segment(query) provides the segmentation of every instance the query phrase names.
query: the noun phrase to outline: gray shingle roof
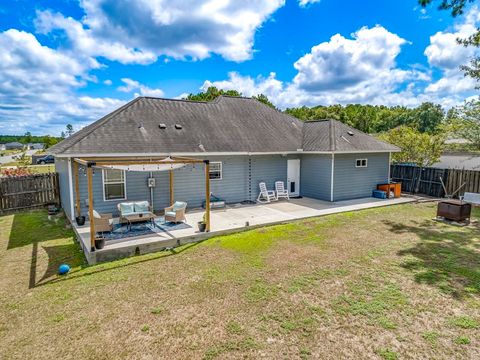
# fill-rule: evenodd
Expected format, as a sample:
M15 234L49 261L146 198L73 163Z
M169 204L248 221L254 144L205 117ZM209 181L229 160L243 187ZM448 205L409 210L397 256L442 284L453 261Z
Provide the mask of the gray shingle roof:
M312 121L304 123L303 130L303 151L321 151L344 152L369 151L383 151L388 152L401 150L397 147L379 140L372 136L368 135L337 120L322 120L318 121Z
M222 96L211 102L206 102L139 97L72 135L50 149L53 154L137 154L141 153L154 154L219 152L294 152L302 148L306 151L347 151L351 150L394 151L398 148L379 141L372 137L333 120L304 123L296 118L271 108L254 99L248 98ZM346 141L342 135L349 131L354 132L354 137L348 136ZM181 125L181 129L174 128L176 124ZM160 124L165 124L165 129L160 128Z

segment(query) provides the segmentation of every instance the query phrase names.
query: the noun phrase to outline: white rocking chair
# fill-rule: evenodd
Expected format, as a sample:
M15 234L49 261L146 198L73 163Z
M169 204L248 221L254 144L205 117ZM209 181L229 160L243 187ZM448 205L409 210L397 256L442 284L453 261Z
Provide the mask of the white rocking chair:
M271 190L267 190L266 183L264 182L260 182L259 184L260 192L257 199L257 202L262 203L269 203L273 201L277 200L275 193L275 191Z
M283 181L279 181L275 182L275 188L277 201L280 198L286 198L288 201L289 199L289 193L287 189L285 189Z

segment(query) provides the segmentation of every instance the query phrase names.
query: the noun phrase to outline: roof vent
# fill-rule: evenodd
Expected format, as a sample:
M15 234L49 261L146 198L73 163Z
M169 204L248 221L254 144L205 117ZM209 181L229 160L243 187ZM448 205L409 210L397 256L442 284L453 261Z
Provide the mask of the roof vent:
M354 133L351 131L347 131L348 135L353 136L354 136Z
M160 125L159 123L159 128L162 129L166 129L166 124L162 123Z
M182 125L180 124L175 124L175 129L179 130L182 129Z
M143 124L141 122L138 126L139 129L142 129L143 128Z

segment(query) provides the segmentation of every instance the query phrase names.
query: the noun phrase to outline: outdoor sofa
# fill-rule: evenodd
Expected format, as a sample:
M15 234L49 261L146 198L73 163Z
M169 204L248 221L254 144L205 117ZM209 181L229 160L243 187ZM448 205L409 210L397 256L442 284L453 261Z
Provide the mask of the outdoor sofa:
M133 218L139 221L144 221L143 217L146 219L150 219L155 216L151 211L151 207L148 201L139 201L137 202L128 202L118 203L117 207L120 213L119 220L121 224L127 223L131 223Z

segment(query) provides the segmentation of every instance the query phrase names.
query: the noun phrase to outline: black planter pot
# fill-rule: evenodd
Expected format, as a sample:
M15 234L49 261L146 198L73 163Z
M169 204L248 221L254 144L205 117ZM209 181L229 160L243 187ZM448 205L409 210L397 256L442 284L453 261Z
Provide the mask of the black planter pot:
M83 226L85 223L85 216L78 216L74 219L76 219L76 222L78 226Z
M200 232L205 232L206 228L206 223L200 222L198 222L198 228Z
M100 239L95 239L95 248L98 249L103 249L105 245L105 239L103 238L98 238Z

